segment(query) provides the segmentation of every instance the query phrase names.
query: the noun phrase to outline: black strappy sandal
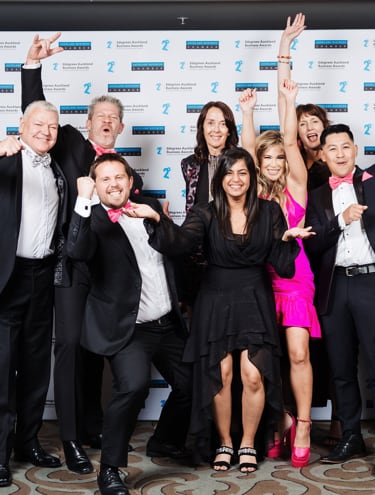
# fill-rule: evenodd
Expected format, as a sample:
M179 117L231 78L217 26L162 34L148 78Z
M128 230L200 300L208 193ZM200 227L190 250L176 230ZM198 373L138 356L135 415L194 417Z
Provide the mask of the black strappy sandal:
M217 467L221 468L223 467L226 469L213 469L218 472L222 471L226 471L230 469L231 465L231 461L234 454L234 451L232 447L225 446L221 446L215 450L215 456L222 454L226 454L231 456L230 462L229 462L221 460L222 461L215 461L211 464L213 468Z
M251 463L245 462L239 464L239 468L240 472L246 474L254 472L258 469L257 463ZM248 455L253 456L256 458L257 454L256 450L252 447L243 447L238 450L238 455L239 459L242 455ZM248 471L249 468L253 469L252 470ZM244 472L243 469L247 469Z

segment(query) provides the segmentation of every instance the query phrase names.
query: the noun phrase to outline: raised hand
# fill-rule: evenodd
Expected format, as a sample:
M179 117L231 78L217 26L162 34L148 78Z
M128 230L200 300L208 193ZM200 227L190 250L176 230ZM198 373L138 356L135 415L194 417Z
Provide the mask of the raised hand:
M308 227L303 228L297 227L291 228L284 232L282 239L283 241L287 241L298 238L303 239L309 238L310 237L316 235L316 233L311 230L313 228L310 226Z
M305 22L305 15L301 13L297 13L292 23L290 15L287 19L286 26L282 35L282 38L290 44L296 38L304 31L306 27Z
M94 193L95 187L95 183L93 179L91 177L87 176L82 176L84 177L79 177L77 180L77 184L78 196L84 198L88 199L92 199Z
M53 55L60 52L64 51L64 48L57 46L52 48L51 46L56 40L60 38L61 34L62 33L58 32L48 38L44 39L40 38L37 33L34 37L33 42L28 51L26 61L26 65L30 65L38 63L43 59Z
M241 110L245 115L253 110L254 110L257 100L256 88L252 89L249 88L244 90L241 94L239 98L239 102Z
M9 136L0 142L0 156L11 156L15 154L23 148L21 142L14 136Z

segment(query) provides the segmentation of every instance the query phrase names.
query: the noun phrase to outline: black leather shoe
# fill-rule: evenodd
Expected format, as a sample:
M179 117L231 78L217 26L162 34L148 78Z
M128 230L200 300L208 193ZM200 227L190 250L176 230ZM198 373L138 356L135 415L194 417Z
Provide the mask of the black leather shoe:
M12 482L12 478L10 469L9 468L8 464L0 464L0 487L3 487L10 486Z
M61 466L61 462L59 458L49 454L42 448L37 439L34 439L25 446L15 449L14 458L15 461L24 462L28 462L34 465L40 467L55 468Z
M91 448L100 450L102 447L102 434L98 434L93 436L87 437L84 438L83 444L88 446ZM134 450L133 446L129 444L128 447L128 452L130 452Z
M81 445L77 442L73 441L63 441L63 446L65 457L65 461L67 466L69 470L81 474L87 474L93 472L93 467L84 450Z
M117 468L107 466L109 467L101 467L98 476L97 480L99 489L102 495L130 495L129 491L124 485L121 479Z
M151 436L147 444L146 455L150 457L169 457L175 459L184 459L189 458L191 454L184 447L180 447L170 443L158 440L155 436Z
M320 458L320 462L330 464L342 463L350 459L360 457L366 456L366 448L361 434L353 434L346 435L339 441L330 454L327 455Z

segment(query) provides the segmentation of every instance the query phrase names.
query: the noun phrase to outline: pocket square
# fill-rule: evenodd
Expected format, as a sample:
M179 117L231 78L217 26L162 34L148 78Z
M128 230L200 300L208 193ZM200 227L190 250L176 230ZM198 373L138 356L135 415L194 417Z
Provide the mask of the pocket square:
M365 171L364 172L362 176L362 182L363 182L373 177L372 175Z

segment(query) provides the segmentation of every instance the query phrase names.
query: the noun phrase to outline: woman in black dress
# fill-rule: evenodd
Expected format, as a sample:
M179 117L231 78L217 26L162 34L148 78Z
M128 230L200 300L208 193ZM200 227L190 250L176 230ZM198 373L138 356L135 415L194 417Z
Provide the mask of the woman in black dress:
M240 470L245 473L255 471L257 467L254 445L255 435L266 404L269 417L277 419L282 410L279 364L279 340L276 322L274 299L266 264L270 263L282 277L291 277L294 272L294 260L300 250L294 238L310 236L310 229L287 229L285 219L278 204L257 198L257 181L254 163L248 152L240 147L223 152L212 182L213 201L206 205L193 207L181 227L144 205L132 204L133 208L126 213L130 216L145 217L151 246L169 257L188 253L198 245L203 246L208 263L193 310L191 332L185 351L184 360L192 363L194 372L192 417L190 432L196 439L196 451L203 460L212 460L211 442L212 425L215 425L219 443L213 463L214 470L228 470L234 453L230 431L232 408L231 390L234 354L238 351L242 386L242 421L243 433L238 452L240 459Z

